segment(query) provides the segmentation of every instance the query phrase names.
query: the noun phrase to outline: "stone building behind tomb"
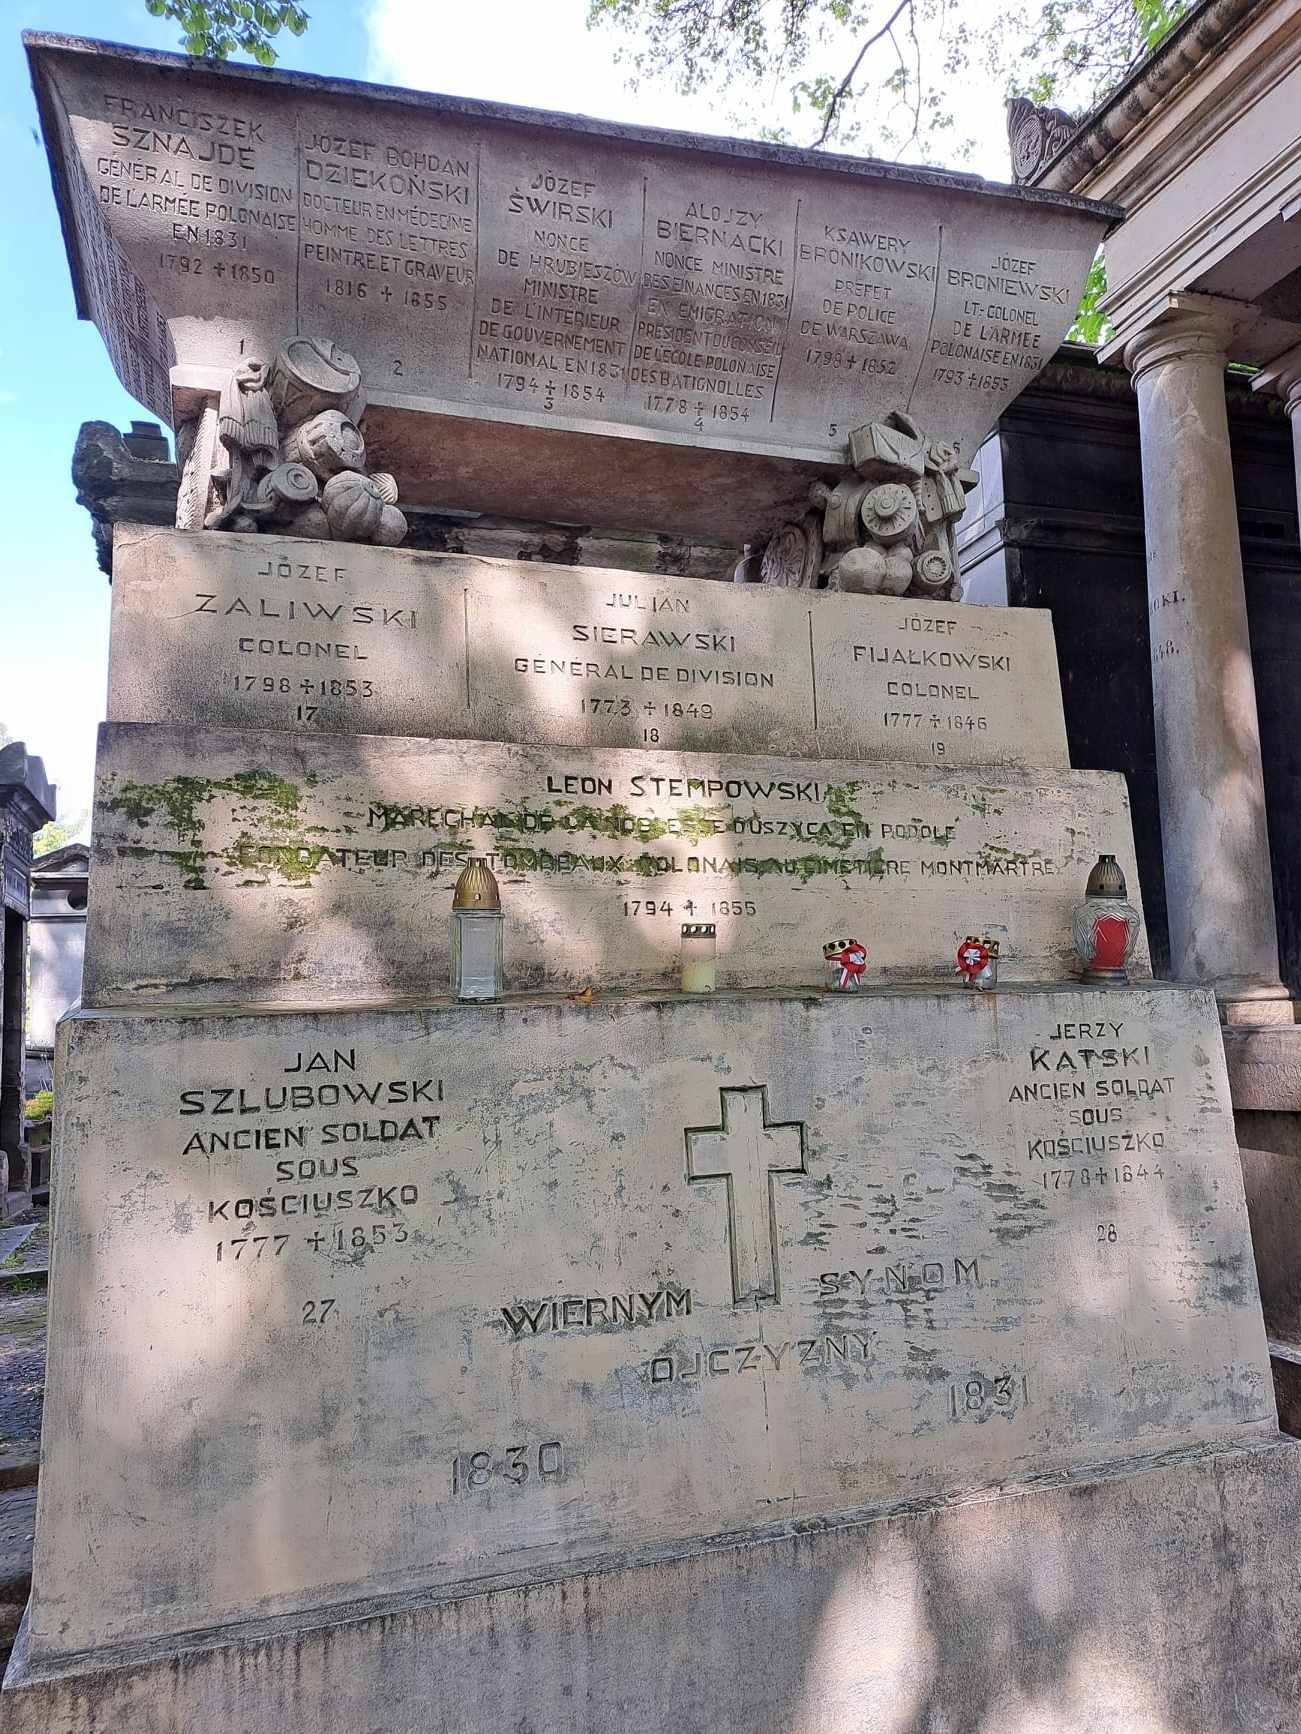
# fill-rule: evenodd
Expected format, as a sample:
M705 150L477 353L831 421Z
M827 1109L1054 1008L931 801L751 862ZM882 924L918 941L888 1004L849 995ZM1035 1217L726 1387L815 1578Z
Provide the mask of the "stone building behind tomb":
M1174 975L1227 981L1225 1042L1282 1407L1294 1426L1301 1407L1301 1316L1296 1305L1301 1034L1293 1008L1301 977L1297 734L1297 508L1301 342L1301 248L1294 219L1301 206L1301 16L1294 5L1263 0L1203 0L1120 88L1070 130L1054 132L1046 155L1025 151L1029 183L1117 198L1128 217L1107 240L1108 311L1115 333L1103 354L1106 407L1079 408L1081 385L1072 383L1049 453L1078 430L1070 458L1093 457L1068 491L1051 457L1032 456L1015 419L999 432L1004 463L989 455L991 514L971 531L966 557L973 576L1000 568L998 517L1014 522L1031 496L1042 512L1030 542L1063 535L1062 519L1108 488L1114 503L1087 526L1090 586L1108 585L1106 611L1070 595L1069 558L1051 571L1038 553L1012 555L1010 596L1052 602L1059 630L1072 618L1094 655L1081 658L1075 715L1091 709L1104 764L1131 758L1137 811L1158 805ZM1141 441L1146 593L1139 591L1124 516L1137 502L1114 442L1132 442L1135 418ZM1148 757L1146 689L1137 682L1147 636L1156 727ZM998 469L1013 476L1022 501L1007 515L996 505ZM1238 1002L1234 984L1254 974L1266 1001ZM1145 891L1155 884L1155 831L1147 828ZM1111 632L1111 619L1137 621L1141 599L1149 631ZM1118 703L1104 706L1113 666ZM1225 378L1229 362L1255 371ZM1116 375L1129 369L1133 396Z
M28 1093L26 1066L28 935L31 907L32 836L55 816L55 791L47 779L41 759L28 753L22 741L0 746L0 904L3 910L3 930L0 934L0 1151L5 1168L0 1180L4 1216L12 1215L28 1202L31 1180L31 1160L23 1108Z
M80 999L90 846L74 841L35 859L31 874L31 910L29 932L29 998L26 1041L28 1094L52 1087L55 1034L59 1018Z

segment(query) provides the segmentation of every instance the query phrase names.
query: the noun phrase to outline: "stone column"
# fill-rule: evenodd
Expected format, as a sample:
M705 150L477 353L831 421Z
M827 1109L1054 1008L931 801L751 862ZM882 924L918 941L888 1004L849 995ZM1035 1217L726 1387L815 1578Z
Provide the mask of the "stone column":
M1226 1022L1291 1022L1292 1009L1280 977L1255 691L1230 453L1224 375L1232 324L1205 304L1172 311L1126 343L1125 356L1137 390L1141 437L1156 747L1173 976L1215 987Z
M1301 346L1297 346L1263 367L1251 382L1253 390L1273 394L1281 399L1291 426L1299 515L1301 515L1301 419L1297 416L1301 407Z

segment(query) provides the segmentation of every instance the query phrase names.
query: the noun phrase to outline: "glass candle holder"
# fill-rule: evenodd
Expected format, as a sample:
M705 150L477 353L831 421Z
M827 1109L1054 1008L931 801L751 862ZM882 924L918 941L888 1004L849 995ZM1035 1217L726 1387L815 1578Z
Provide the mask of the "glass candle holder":
M1127 966L1136 948L1140 930L1140 918L1137 910L1127 899L1127 888L1122 870L1113 854L1100 854L1087 882L1084 898L1074 906L1072 914L1072 938L1083 967L1082 980L1090 985L1123 986L1128 982Z
M498 884L483 858L473 856L458 879L454 893L450 927L452 992L458 1000L482 1001L500 998L503 990L503 935L504 921Z
M713 993L716 987L716 929L713 923L688 923L681 926L681 992L686 993Z

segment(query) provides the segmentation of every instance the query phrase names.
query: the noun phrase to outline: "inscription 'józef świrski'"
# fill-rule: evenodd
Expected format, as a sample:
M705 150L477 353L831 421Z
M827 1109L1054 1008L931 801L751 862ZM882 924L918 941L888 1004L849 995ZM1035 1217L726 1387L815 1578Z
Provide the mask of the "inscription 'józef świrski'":
M296 330L326 332L356 356L390 434L402 497L415 499L403 470L416 417L460 415L460 483L475 498L507 468L516 489L528 479L480 431L485 414L500 428L581 431L597 440L636 438L662 473L643 501L677 535L686 520L744 534L726 455L757 453L802 469L777 481L783 510L797 502L816 466L843 461L849 430L903 408L969 458L1006 403L1044 366L1065 334L1107 210L953 178L943 192L863 162L837 165L679 135L630 138L485 108L472 116L434 96L369 103L356 88L185 67L186 100L176 101L174 71L67 44L32 49L62 184L85 188L73 235L76 268L111 245L123 261L94 310L107 325L134 288L176 348L183 377L215 389L237 360ZM544 467L557 518L586 523L604 495L600 444L582 465L556 461ZM150 379L166 387L155 334L118 315L115 347L128 367L152 336ZM713 485L686 487L696 447L708 451Z

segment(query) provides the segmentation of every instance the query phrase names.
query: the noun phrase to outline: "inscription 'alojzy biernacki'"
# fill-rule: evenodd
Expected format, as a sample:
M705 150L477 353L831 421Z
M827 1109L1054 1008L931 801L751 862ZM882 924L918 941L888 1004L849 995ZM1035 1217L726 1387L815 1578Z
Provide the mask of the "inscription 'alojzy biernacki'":
M675 134L390 90L379 103L345 83L190 63L178 98L175 59L112 53L57 38L31 38L28 49L58 176L74 269L124 379L158 415L191 414L245 356L268 358L291 332L326 335L359 361L368 390L367 449L398 479L402 500L545 515L571 522L637 524L740 541L771 531L846 454L851 430L901 411L968 460L1003 408L1045 366L1070 326L1083 277L1113 210L1078 198L1002 188L967 176Z

